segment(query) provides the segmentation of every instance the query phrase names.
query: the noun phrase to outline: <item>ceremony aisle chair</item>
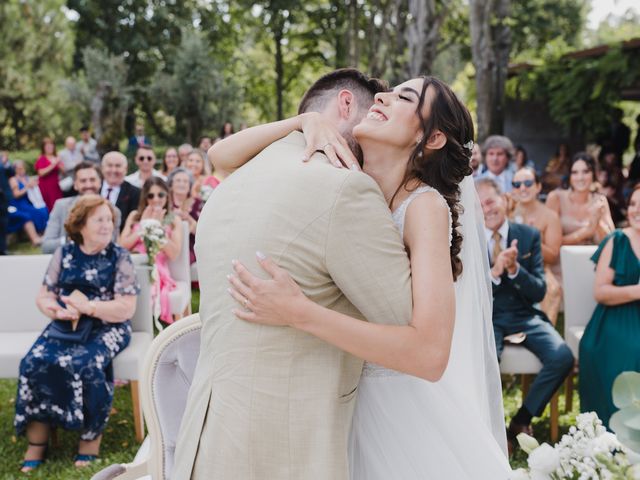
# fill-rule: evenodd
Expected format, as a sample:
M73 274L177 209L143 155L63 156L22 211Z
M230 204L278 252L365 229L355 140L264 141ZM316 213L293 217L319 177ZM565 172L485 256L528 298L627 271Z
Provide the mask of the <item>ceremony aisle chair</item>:
M201 324L198 314L193 314L167 327L153 341L144 362L141 378L140 393L148 435L133 462L126 464L117 464L111 465L92 476L92 480L141 480L145 479L166 480L172 469L177 436L199 354Z
M538 358L531 352L521 345L514 345L506 343L504 347L500 362L500 370L502 374L521 375L522 399L526 396L531 381L531 375L537 375L542 368L542 364ZM558 420L559 416L558 405L558 393L555 392L550 402L550 435L552 443L558 442Z
M562 246L560 253L561 258L564 310L564 337L579 367L579 344L585 329L597 305L593 294L595 282L595 265L590 259L596 250L598 246ZM573 370L567 378L565 386L565 411L569 411L572 405L575 374Z
M0 257L0 304L3 310L0 316L0 378L17 378L20 362L50 320L37 309L36 298L52 255L12 255ZM140 403L138 397L138 383L140 367L143 359L153 338L153 329L151 311L149 268L146 264L146 255L132 255L141 289L134 315L131 320L132 336L129 344L114 360L114 378L130 381L136 437L140 443L143 439L143 426Z
M189 226L187 222L182 222L182 226L183 232L181 249L177 258L169 262L168 266L172 277L176 283L176 289L169 293L169 300L172 314L176 320L191 313L191 277L189 251Z

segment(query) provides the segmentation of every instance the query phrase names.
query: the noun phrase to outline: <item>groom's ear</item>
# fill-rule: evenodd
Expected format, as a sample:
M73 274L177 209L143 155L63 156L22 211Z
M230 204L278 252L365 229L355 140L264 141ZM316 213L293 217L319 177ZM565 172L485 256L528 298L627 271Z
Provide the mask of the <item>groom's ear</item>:
M349 90L343 89L338 92L338 109L340 118L344 120L348 120L355 111L356 109L355 95Z

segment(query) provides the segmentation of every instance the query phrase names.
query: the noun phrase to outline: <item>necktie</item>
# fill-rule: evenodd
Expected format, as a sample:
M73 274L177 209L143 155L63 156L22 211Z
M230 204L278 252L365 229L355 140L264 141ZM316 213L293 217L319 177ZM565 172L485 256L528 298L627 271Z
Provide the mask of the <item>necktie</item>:
M110 201L111 201L111 194L113 190L113 188L109 187L107 189L106 195L106 199Z
M492 254L492 263L494 263L498 255L502 252L501 241L501 234L497 231L493 233L492 238L493 242L494 242Z

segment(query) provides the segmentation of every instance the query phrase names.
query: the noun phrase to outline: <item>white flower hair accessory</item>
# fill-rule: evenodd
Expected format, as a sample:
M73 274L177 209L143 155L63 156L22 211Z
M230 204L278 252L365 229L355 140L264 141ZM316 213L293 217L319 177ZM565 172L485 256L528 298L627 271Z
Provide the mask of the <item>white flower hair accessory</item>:
M474 142L473 140L469 140L467 143L463 144L463 147L470 151L472 151L472 150L474 146Z

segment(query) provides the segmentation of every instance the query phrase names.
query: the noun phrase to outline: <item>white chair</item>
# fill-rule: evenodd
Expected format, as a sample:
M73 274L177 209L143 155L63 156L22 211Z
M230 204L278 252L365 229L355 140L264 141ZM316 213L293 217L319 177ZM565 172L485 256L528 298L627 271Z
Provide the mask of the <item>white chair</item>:
M173 279L176 283L176 289L169 293L169 300L171 308L171 313L178 318L180 318L187 314L191 313L191 279L189 249L189 227L187 222L182 222L183 235L181 249L177 258L169 262L169 269Z
M133 462L129 464L114 464L97 473L91 480L129 480L145 478L156 480L166 480L172 469L177 436L199 354L201 322L197 313L174 323L161 332L152 343L144 362L141 387L141 398L148 431L148 436Z
M597 246L563 246L560 253L562 272L564 311L564 338L579 365L579 344L585 329L597 305L593 294L595 282L595 265L590 259L596 250ZM572 406L574 377L573 372L567 379L565 387L567 410Z
M17 378L20 362L49 321L37 308L35 301L52 255L13 255L0 257L0 304L3 310L0 320L0 378ZM138 382L140 366L153 337L153 331L150 300L149 267L145 265L146 256L132 255L141 289L137 302L136 311L131 321L133 331L130 343L114 360L114 377L131 381L131 392L133 405L136 437L141 442L143 438L143 427L140 404L138 398Z
M521 345L515 345L505 344L500 361L500 370L502 374L521 375L522 397L526 397L531 381L531 375L537 375L543 366L539 359L531 352ZM558 393L556 392L553 396L550 402L550 433L551 441L555 443L558 439L558 419L559 415L558 406Z

